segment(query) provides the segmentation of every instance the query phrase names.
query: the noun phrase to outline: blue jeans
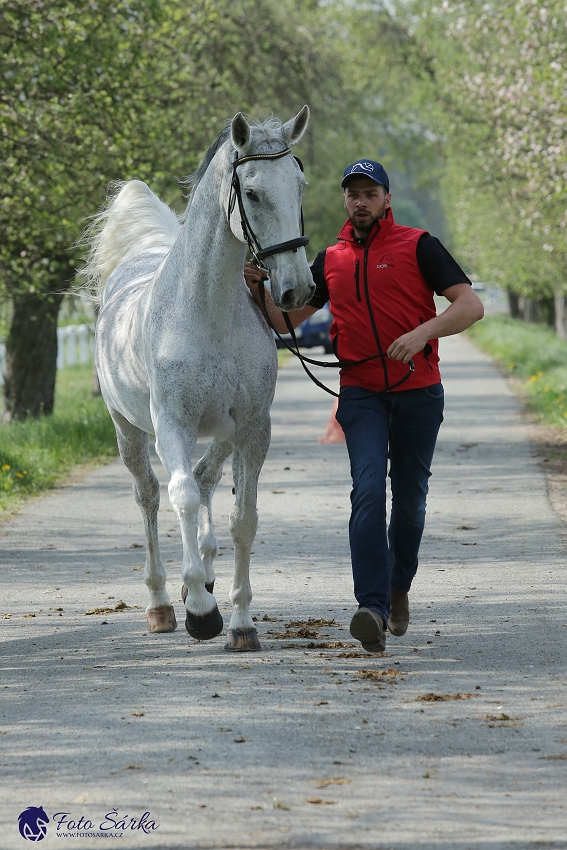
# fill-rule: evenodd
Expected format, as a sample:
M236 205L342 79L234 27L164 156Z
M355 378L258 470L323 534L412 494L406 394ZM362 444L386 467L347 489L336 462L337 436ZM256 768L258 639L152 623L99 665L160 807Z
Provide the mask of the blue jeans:
M350 460L353 483L349 532L355 596L359 604L379 613L386 622L389 616L391 588L401 592L408 592L418 567L418 554L425 522L428 482L438 432L443 419L444 387L440 383L429 387L388 393L372 394L362 387L343 387L340 391L337 419L345 434ZM390 463L389 475L391 480L392 504L389 528L386 528L386 477L389 457Z

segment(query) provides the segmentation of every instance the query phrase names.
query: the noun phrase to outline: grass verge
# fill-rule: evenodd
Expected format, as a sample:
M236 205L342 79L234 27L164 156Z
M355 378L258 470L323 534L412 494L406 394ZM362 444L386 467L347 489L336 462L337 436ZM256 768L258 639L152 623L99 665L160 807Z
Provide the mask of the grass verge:
M72 366L58 372L53 415L0 426L0 519L7 516L27 500L60 484L75 467L82 465L93 467L107 462L118 455L114 427L101 397L92 398L92 364ZM291 355L287 350L278 351L278 362L281 367Z
M567 340L560 340L551 329L502 316L492 316L474 325L467 332L470 339L493 358L509 376L515 378L515 388L528 408L533 411L542 424L565 428L567 423Z
M54 415L9 424L0 428L0 517L14 510L25 500L57 485L78 465L87 464L94 466L106 462L116 456L117 450L114 428L102 398L91 398L92 365L88 364L68 368L58 371Z

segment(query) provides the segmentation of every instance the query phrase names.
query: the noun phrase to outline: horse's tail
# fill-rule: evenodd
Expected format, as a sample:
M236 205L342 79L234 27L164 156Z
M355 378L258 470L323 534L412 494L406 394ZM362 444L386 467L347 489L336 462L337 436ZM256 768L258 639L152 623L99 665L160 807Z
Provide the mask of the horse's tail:
M146 249L159 246L172 246L180 227L179 221L175 213L151 191L145 183L139 180L113 183L105 208L94 218L83 237L82 244L90 246L86 264L79 274L83 281L82 288L99 300L107 278L120 263Z

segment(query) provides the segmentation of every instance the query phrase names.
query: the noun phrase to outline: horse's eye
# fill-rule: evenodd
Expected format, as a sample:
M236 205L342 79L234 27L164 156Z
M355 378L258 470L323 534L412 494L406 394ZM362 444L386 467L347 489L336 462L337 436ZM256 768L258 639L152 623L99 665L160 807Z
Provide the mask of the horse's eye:
M259 202L259 198L256 192L250 189L246 189L246 196L251 200L255 202Z

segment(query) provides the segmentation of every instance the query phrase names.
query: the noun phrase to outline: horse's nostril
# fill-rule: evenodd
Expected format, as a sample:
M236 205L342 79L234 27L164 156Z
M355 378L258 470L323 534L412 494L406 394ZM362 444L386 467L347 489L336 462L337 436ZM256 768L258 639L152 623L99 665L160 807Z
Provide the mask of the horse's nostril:
M284 310L289 310L294 308L295 302L295 296L293 290L289 290L282 294L281 299L281 305Z

